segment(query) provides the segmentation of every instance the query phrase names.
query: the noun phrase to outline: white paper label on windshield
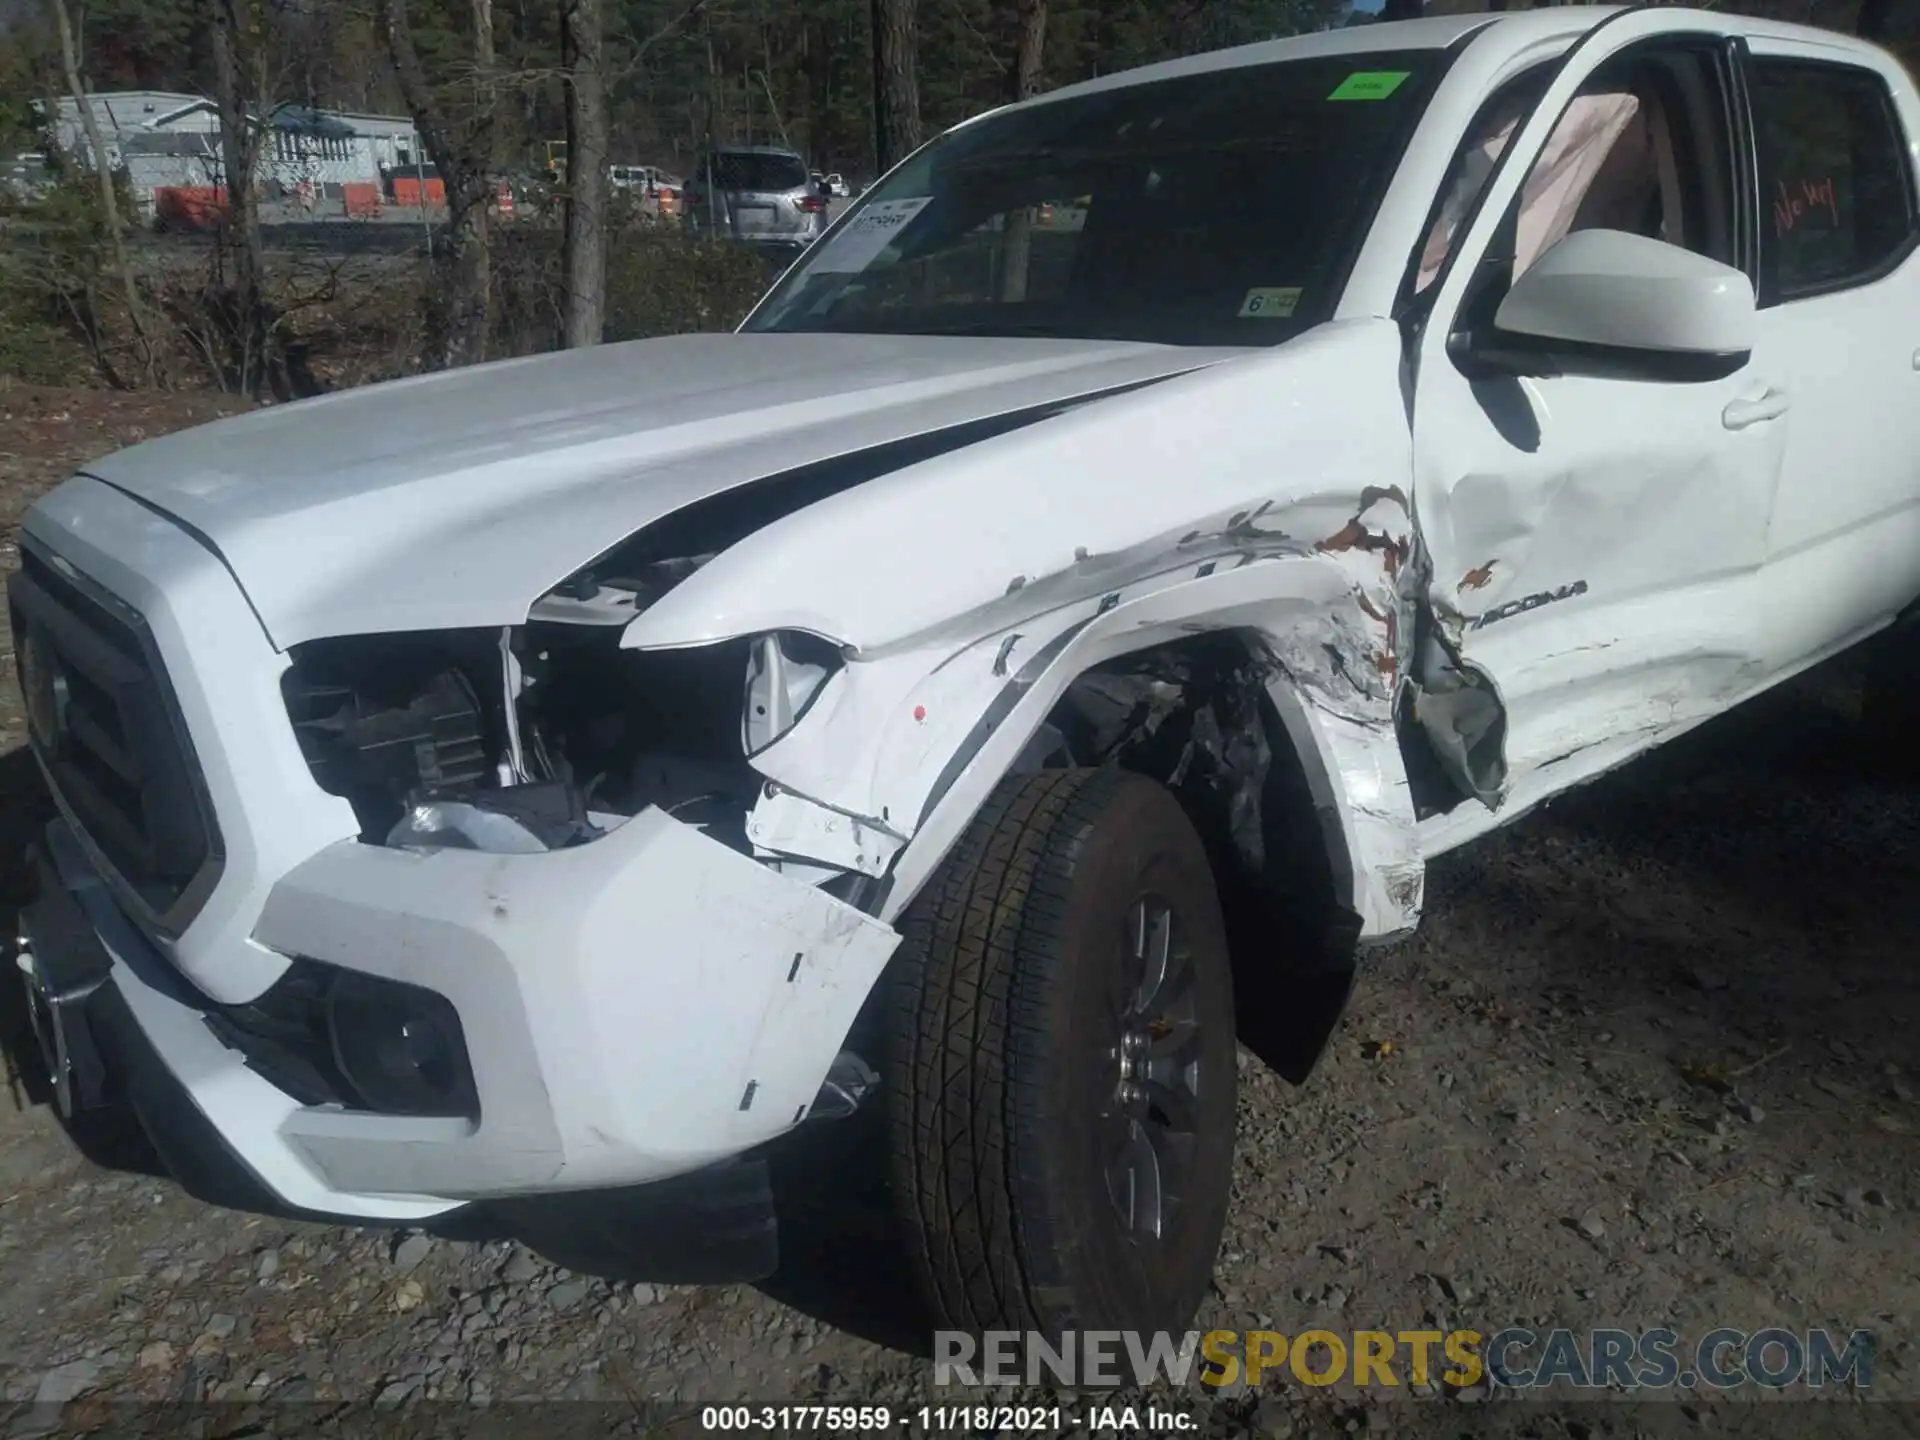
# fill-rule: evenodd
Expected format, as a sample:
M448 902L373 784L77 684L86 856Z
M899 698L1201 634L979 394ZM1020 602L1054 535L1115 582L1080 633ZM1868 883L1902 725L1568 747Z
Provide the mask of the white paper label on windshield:
M814 273L852 273L864 270L930 201L931 197L913 197L870 204L828 243L811 263L810 268Z

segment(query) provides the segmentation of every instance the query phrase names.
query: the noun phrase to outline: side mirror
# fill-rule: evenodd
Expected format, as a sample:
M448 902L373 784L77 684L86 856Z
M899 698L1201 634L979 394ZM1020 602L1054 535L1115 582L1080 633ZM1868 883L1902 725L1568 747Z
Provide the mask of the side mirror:
M1574 232L1549 249L1515 282L1496 311L1490 332L1464 337L1464 357L1507 373L1601 373L1650 380L1710 380L1731 374L1746 365L1755 343L1757 307L1752 282L1743 272L1674 245L1619 231L1596 229Z

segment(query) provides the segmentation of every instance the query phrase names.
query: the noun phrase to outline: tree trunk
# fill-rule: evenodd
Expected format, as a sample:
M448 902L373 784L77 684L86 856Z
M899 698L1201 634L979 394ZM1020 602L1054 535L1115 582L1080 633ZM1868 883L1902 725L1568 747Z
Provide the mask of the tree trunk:
M459 128L441 105L413 42L407 0L379 0L379 17L399 85L425 151L442 177L449 212L443 243L446 268L446 315L429 362L441 369L485 360L491 321L489 210L494 196L488 172L495 124L491 0L473 0L477 105L466 126Z
M454 292L462 298L456 325L462 350L474 363L486 359L492 319L490 215L497 201L491 169L499 119L492 0L471 0L475 75L474 112L467 129L468 142L457 194L443 170L443 185L447 186L449 234L461 237L451 256L455 275Z
M242 394L270 393L283 401L297 394L279 344L278 321L265 296L266 270L256 183L262 130L261 99L262 37L252 32L248 0L212 0L212 54L226 203L219 239L223 273L218 294L229 345L230 380Z
M562 0L561 16L563 61L566 71L567 157L568 174L565 243L567 280L564 342L568 349L600 344L605 321L607 173L609 127L605 91L600 0Z
M1016 58L1012 72L1013 98L1016 102L1031 98L1040 92L1047 19L1047 0L1016 0L1017 30Z
M883 174L919 146L921 133L916 65L917 37L916 0L871 0L871 42L874 76L874 101L877 168Z
M1379 14L1380 21L1389 21L1417 19L1422 17L1425 0L1386 0Z
M143 306L126 247L120 216L114 175L109 155L83 79L73 29L65 0L51 0L66 84L79 112L101 194L102 220L108 235L114 269L123 289L143 371L149 386L158 382Z
M1016 0L1017 30L1015 62L1011 70L1012 98L1016 103L1033 97L1040 91L1047 12L1046 0ZM1008 215L1001 249L1000 298L1005 303L1020 303L1027 298L1032 242L1032 210L1024 206Z

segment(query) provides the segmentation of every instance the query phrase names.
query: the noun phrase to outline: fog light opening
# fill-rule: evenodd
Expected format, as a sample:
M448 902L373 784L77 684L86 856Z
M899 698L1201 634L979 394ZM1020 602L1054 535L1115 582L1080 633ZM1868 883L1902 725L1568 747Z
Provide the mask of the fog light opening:
M327 1029L336 1067L366 1109L395 1115L479 1118L477 1098L458 1012L445 997L419 987L342 970L330 986L327 1003Z

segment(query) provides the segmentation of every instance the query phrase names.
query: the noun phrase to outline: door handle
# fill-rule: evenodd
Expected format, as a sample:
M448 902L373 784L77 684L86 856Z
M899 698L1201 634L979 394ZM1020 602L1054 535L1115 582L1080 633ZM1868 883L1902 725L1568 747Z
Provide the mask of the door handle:
M1776 419L1785 414L1790 407L1790 398L1785 391L1770 388L1757 399L1732 401L1723 410L1723 424L1726 429L1737 431Z

